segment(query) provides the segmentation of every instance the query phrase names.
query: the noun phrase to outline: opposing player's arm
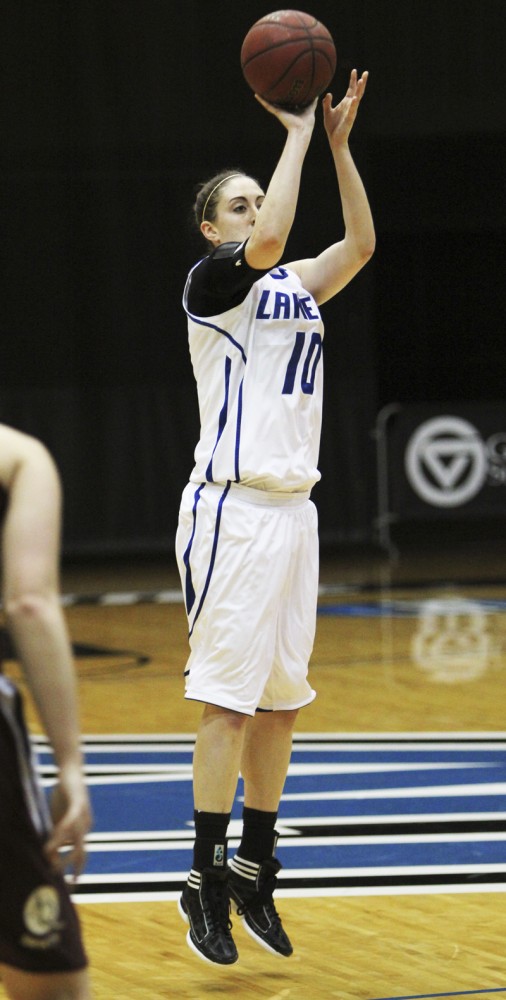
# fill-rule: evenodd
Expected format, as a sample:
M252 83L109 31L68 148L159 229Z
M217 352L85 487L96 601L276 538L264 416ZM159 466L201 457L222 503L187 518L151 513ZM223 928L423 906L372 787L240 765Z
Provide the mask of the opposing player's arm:
M28 435L0 425L0 480L9 497L2 530L2 578L3 602L8 626L25 676L59 765L64 765L71 759L80 758L74 669L70 643L59 594L59 570L61 495L60 480L54 461L43 444Z
M18 594L23 590L39 590L44 593L57 591L57 576L61 498L59 477L53 461L46 449L38 440L11 428L0 424L0 482L8 498L7 509L3 525L3 555L2 576L4 597L7 605L14 594Z
M2 570L3 602L7 623L18 657L45 731L51 743L59 770L56 815L57 822L48 849L55 862L59 847L66 842L74 848L73 864L78 871L84 861L84 837L89 827L91 815L81 770L81 756L78 720L76 681L70 642L61 606L58 580L59 568L61 492L59 476L53 460L44 446L31 437L0 424L0 482L8 497L2 532Z

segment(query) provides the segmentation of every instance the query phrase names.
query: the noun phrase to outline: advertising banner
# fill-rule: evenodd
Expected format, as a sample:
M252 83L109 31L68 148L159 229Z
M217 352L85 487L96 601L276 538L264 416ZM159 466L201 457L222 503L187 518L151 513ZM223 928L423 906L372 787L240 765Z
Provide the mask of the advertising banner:
M506 516L506 401L490 402L412 404L404 406L393 404L379 412L376 428L378 463L379 520L444 519Z

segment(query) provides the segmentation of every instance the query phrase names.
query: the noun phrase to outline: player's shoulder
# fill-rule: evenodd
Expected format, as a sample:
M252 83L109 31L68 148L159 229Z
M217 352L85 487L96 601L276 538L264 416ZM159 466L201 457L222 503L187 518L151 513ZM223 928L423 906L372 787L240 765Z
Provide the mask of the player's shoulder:
M194 289L209 280L212 274L217 280L222 275L230 274L237 269L243 269L241 265L245 265L244 252L244 243L230 242L221 244L197 261L190 270L188 277L188 286Z
M213 249L195 263L190 272L190 276L200 276L201 273L221 262L234 261L240 265L244 260L244 243L234 242L228 242L221 244Z
M238 264L242 263L244 256L244 243L236 242L227 242L221 244L213 250L210 256L213 259L217 261L222 260L228 260L234 258Z

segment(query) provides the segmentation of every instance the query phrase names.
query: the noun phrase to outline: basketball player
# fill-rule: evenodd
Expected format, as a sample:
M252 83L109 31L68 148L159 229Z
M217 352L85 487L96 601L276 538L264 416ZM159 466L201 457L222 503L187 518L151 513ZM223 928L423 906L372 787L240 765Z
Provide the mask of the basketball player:
M188 615L191 651L186 672L186 697L204 703L194 754L195 839L193 865L180 901L180 911L189 924L187 943L202 959L219 964L233 964L239 956L231 933L230 900L251 936L271 953L285 958L294 951L272 900L281 863L275 856L277 812L291 754L292 732L298 711L315 697L306 677L315 631L318 573L317 514L309 493L316 481L322 407L322 322L319 306L341 290L373 254L375 237L367 196L349 151L348 139L368 78L353 71L345 98L333 108L330 93L323 100L324 124L335 165L345 226L344 237L316 257L280 264L295 215L302 167L314 127L316 102L298 115L259 101L287 129L284 147L266 192L243 170L226 170L201 187L195 205L196 221L211 251L191 269L184 293L191 357L197 384L201 424L193 471L182 497L176 547ZM235 856L227 863L227 831L240 771L244 780L243 836Z
M88 972L77 916L64 879L60 861L60 848L68 848L67 861L78 875L84 863L84 839L90 825L91 813L82 772L75 677L71 649L59 598L58 579L60 521L60 483L54 464L44 446L31 437L0 424L0 472L3 605L7 627L43 725L52 746L59 774L51 802L52 821L32 764L20 695L13 683L0 672L0 974L8 996L16 1000L88 1000L91 996Z

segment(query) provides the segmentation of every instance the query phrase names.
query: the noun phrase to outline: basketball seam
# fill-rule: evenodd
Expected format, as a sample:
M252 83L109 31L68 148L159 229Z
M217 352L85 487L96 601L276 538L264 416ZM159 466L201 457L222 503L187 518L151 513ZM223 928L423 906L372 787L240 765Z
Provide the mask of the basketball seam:
M286 68L282 74L269 89L265 91L263 95L267 101L269 98L269 94L275 89L280 86L285 78L296 64L299 59L308 54L309 53L304 53L302 57L299 53ZM316 65L315 54L311 51L312 63L312 70L310 78L305 88L306 95L311 89L315 77ZM331 62L325 54L324 56L330 68ZM304 96L301 94L301 101L304 101Z
M268 99L268 95L276 88L280 85L296 63L301 57L299 53L289 66L287 66L284 72L268 90L266 91L264 96ZM311 78L309 85L305 87L306 94L311 88L314 78L314 57L313 59L313 66ZM303 99L302 95L301 97L302 101Z
M257 59L271 52L276 49L280 49L284 46L299 42L303 39L286 39L277 43L271 44L267 47L257 52L241 63L242 67L245 68ZM328 52L316 47L316 52L324 58L330 63L330 58ZM323 36L315 39L313 41L325 41L331 49L330 41ZM311 38L311 51L315 52L315 46Z

